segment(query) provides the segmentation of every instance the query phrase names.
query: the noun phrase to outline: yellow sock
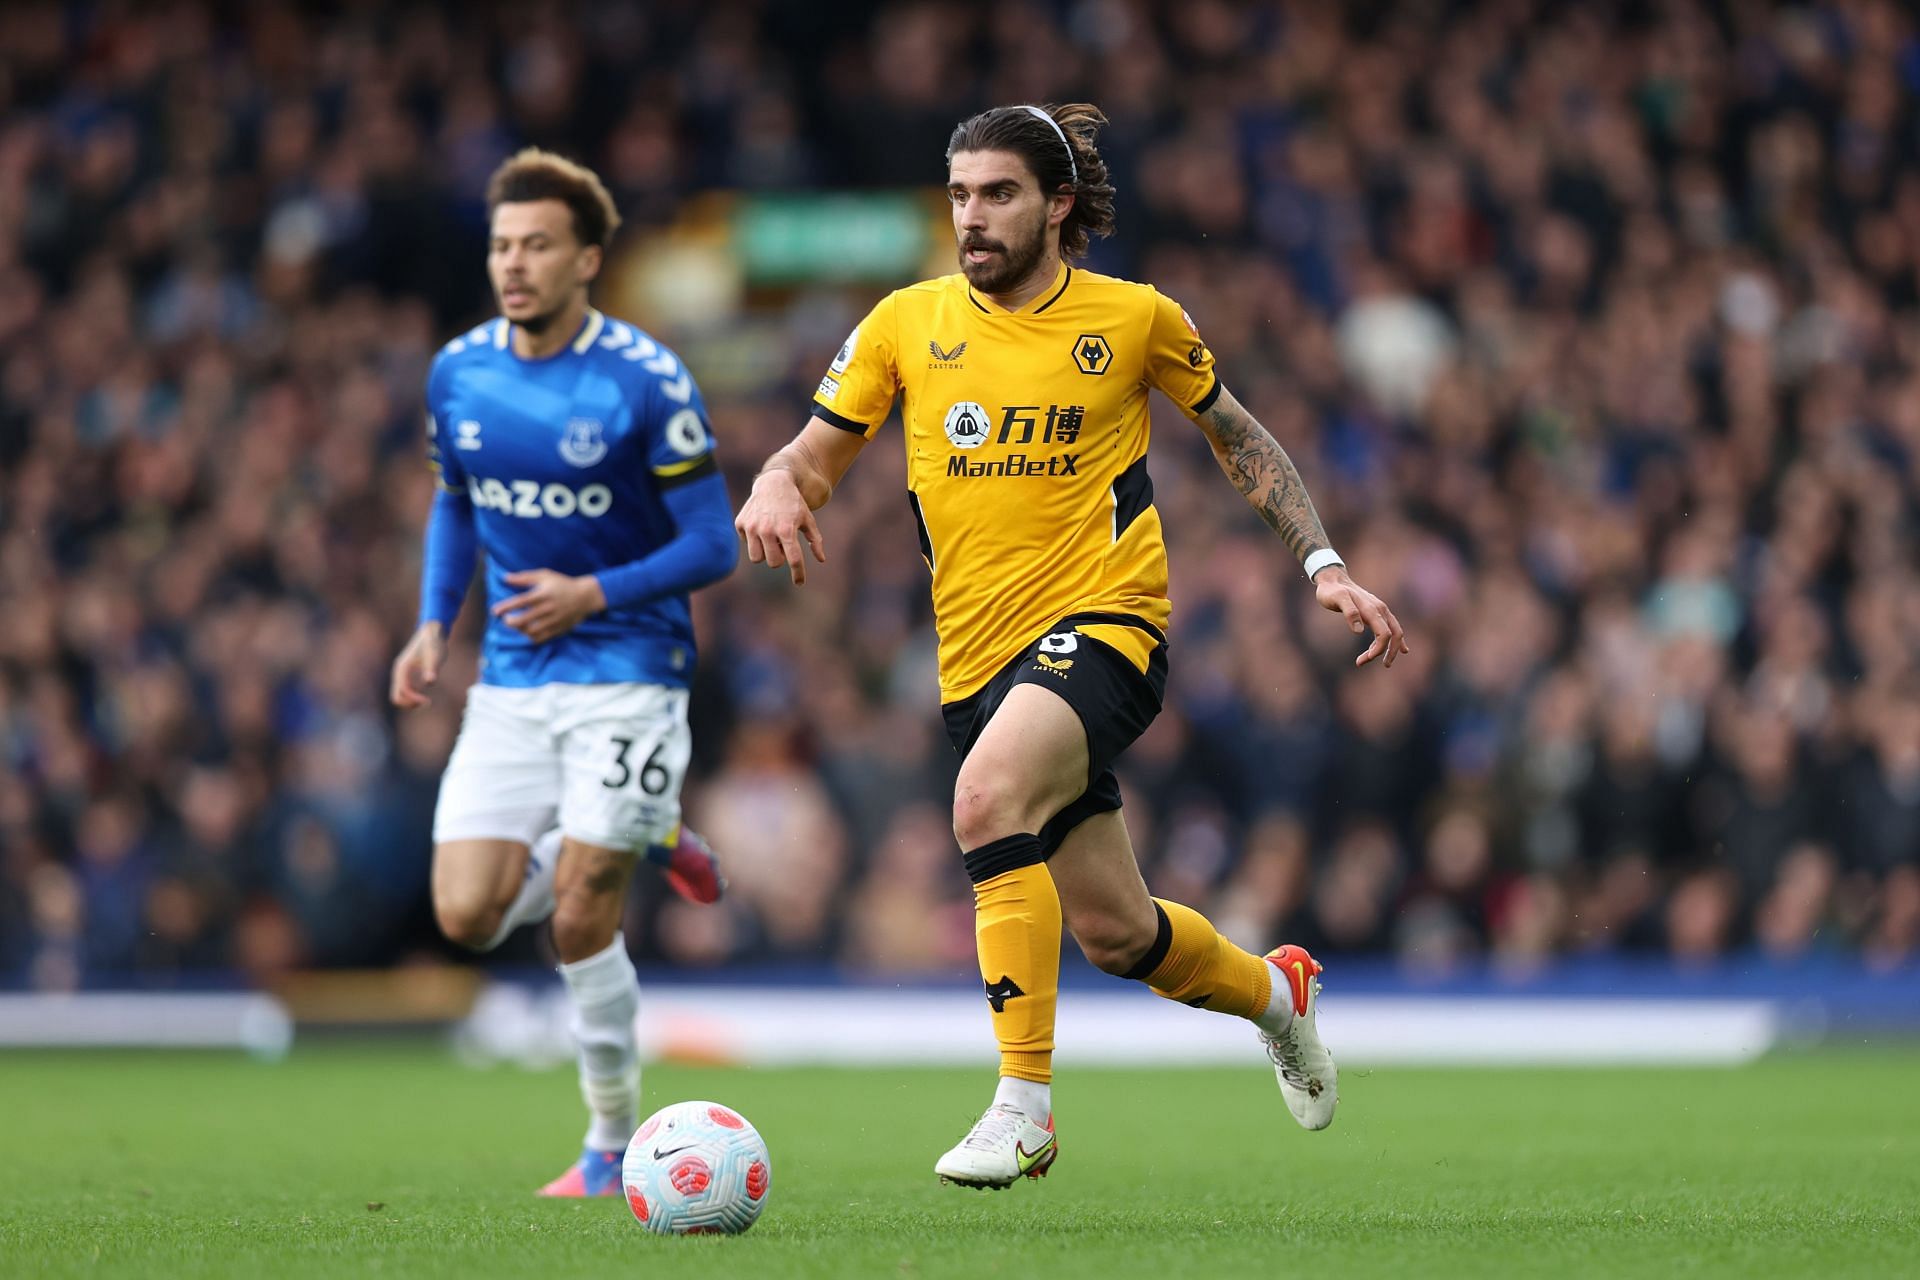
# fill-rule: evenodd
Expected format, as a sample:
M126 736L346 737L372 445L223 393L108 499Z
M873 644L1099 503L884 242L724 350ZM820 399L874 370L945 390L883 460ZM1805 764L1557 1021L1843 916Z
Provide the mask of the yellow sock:
M1036 836L1010 837L1012 841L1031 841L1033 861L975 881L977 953L1001 1053L1001 1074L1042 1084L1050 1082L1057 1002L1062 913L1056 888L1044 863L1038 860L1039 846ZM1004 853L1005 839L968 854L970 869L981 864L975 855L992 852ZM1015 856L1027 856L1023 845Z
M1271 997L1272 981L1269 964L1222 937L1205 917L1180 903L1155 899L1160 922L1159 937L1139 964L1124 976L1145 982L1159 996L1197 1007L1250 1019L1263 1014Z

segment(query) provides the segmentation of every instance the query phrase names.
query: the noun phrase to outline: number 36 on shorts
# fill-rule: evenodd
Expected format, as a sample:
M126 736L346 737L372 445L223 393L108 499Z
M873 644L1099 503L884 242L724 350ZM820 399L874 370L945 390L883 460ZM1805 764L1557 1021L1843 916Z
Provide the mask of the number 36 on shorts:
M460 734L442 783L435 839L496 838L528 841L557 822L568 837L606 848L637 848L669 838L680 822L680 792L691 757L686 690L655 685L555 685L527 689L473 686Z

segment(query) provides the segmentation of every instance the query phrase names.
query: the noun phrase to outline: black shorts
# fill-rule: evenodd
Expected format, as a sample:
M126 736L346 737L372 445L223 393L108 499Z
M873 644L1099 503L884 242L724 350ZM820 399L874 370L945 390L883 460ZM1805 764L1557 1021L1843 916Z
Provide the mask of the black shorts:
M1167 671L1165 634L1144 620L1127 614L1087 613L1065 617L1008 663L980 691L942 707L946 730L963 760L1015 684L1032 683L1054 690L1073 708L1085 728L1089 753L1089 776L1086 791L1043 825L1038 835L1045 855L1050 857L1074 828L1093 815L1121 808L1121 793L1111 764L1149 726L1162 707ZM1144 633L1154 641L1144 674L1126 655L1075 628L1093 623L1122 625Z

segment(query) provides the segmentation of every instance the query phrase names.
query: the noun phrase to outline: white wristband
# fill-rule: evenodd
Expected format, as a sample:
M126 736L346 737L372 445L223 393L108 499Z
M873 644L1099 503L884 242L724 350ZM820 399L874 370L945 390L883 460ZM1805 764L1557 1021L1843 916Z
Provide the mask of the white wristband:
M1338 565L1344 567L1345 562L1332 548L1325 548L1312 552L1303 563L1303 569L1311 582L1318 572L1328 567Z

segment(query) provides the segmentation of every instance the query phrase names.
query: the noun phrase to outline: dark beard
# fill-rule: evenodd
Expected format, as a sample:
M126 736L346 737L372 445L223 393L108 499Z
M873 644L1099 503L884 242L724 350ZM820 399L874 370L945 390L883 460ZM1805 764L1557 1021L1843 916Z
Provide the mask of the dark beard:
M961 270L971 286L979 292L991 295L1009 292L1022 282L1034 271L1046 249L1044 222L1035 235L1019 245L1002 243L999 261L976 264L966 262L964 241L959 249Z
M518 327L529 334L537 337L544 334L555 322L561 308L556 308L545 313L541 313L522 321L516 322Z

